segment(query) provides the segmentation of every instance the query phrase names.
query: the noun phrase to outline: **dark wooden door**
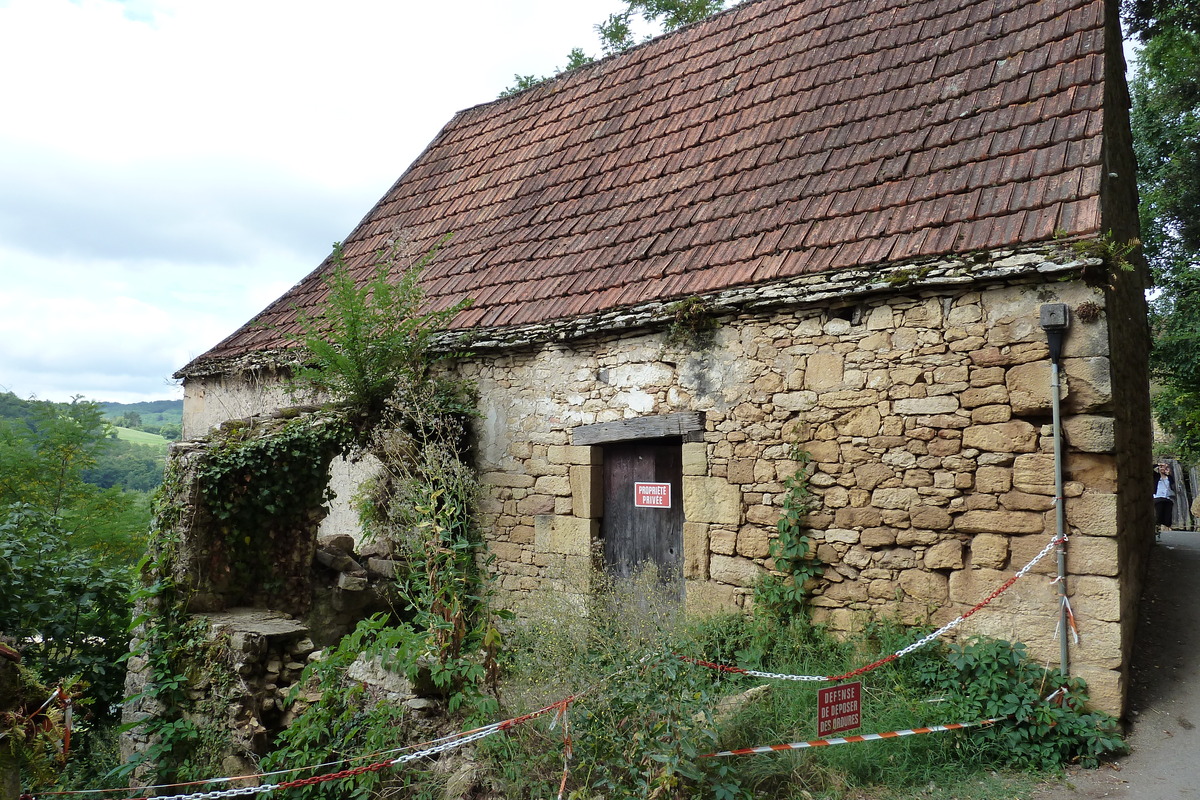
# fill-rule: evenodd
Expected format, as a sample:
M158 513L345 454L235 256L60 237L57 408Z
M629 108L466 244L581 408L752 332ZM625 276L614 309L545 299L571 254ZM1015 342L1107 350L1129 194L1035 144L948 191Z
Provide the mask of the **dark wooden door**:
M604 449L605 498L602 527L606 567L613 577L628 578L642 565L648 562L657 567L660 577L682 600L684 592L682 574L683 552L682 454L680 441L651 440L608 444ZM664 504L663 485L669 487L669 504ZM640 496L642 505L634 500Z

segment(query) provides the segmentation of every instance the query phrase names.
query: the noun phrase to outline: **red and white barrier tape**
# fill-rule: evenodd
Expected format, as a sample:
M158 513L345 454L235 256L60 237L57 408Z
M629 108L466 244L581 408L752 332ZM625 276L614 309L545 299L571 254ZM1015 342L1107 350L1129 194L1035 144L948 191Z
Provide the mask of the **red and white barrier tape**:
M975 722L950 724L910 729L815 740L716 752L702 755L701 758L713 758L760 754L877 740L963 729L978 726L993 725L998 719L988 719Z
M715 670L767 679L785 680L807 682L838 682L858 676L904 656L930 643L959 625L971 616L989 604L998 596L1027 574L1036 564L1053 550L1058 543L1067 541L1067 537L1064 535L1054 538L1032 559L985 599L966 612L940 628L902 649L866 665L839 675L799 675L752 670L680 656L682 660Z

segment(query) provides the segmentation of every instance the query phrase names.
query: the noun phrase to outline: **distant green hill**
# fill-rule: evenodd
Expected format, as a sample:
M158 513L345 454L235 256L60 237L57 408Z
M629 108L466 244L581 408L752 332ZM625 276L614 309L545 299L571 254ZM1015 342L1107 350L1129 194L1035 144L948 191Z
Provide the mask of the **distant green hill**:
M144 426L160 426L164 424L182 425L183 400L162 400L135 403L97 402L106 419L113 421L132 413L138 414Z
M116 432L117 438L134 444L150 446L165 453L170 441L159 434L155 434L119 426L114 426L113 429Z

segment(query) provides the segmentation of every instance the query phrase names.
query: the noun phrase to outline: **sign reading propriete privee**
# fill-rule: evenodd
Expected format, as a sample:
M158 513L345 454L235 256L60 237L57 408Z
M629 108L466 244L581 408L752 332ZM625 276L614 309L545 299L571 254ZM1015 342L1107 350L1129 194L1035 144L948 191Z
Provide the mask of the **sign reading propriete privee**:
M641 508L671 508L671 485L667 483L645 482L634 482L634 506Z
M823 737L835 732L850 730L861 726L861 682L853 682L820 689L817 694L818 710L817 735Z

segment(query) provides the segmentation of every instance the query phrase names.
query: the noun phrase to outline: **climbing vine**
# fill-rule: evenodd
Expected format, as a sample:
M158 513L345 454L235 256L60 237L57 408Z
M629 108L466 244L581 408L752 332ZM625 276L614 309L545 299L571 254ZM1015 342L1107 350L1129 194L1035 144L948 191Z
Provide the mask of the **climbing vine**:
M296 546L298 530L312 529L319 520L320 506L330 498L328 466L333 458L347 448L348 428L333 414L283 420L266 431L247 424L230 425L204 460L197 474L203 505L214 521L207 562L210 582L242 595L241 603L249 604L257 594L268 607L306 607L311 551Z
M821 563L812 557L810 539L805 533L804 518L816 505L809 484L809 471L810 455L798 444L794 444L790 455L798 465L798 470L783 480L785 490L781 499L782 512L776 526L778 535L771 545L775 574L768 574L758 584L755 595L757 603L770 612L782 617L801 612L807 592L806 582L821 573Z

